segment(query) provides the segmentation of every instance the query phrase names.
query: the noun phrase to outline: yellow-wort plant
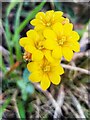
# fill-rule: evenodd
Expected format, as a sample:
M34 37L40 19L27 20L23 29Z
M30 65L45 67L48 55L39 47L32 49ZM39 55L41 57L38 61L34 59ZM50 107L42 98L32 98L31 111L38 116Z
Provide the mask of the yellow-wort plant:
M80 46L78 42L79 38L79 36L77 32L73 30L73 24L69 22L69 19L62 16L63 14L63 12L50 10L45 13L44 12L40 12L36 14L35 19L34 19L30 22L34 27L34 29L27 31L26 35L28 36L21 38L19 42L22 47L23 47L25 51L24 55L24 59L28 60L27 68L31 73L29 77L29 80L33 82L40 82L41 88L44 90L48 89L51 83L57 85L60 83L61 79L60 75L61 75L65 72L60 64L62 56L63 57L68 61L70 61L71 60L73 56L73 52L79 52L80 48Z

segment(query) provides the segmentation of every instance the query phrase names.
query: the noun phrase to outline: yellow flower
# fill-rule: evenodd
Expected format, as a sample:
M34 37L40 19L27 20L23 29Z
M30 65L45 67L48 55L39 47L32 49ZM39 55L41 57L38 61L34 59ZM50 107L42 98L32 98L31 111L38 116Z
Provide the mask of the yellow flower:
M63 24L65 24L65 23L70 21L66 18L62 17L63 13L64 12L58 11L54 12L53 10L50 10L46 12L47 13L41 12L37 13L36 18L31 21L30 23L34 26L35 26L35 29L38 30L44 30L46 28L52 28L55 23L59 22Z
M46 39L46 40L44 44L45 48L51 50L52 50L52 56L56 59L60 59L63 55L64 57L67 61L70 61L71 60L73 55L73 51L78 52L80 50L80 46L78 42L79 38L79 37L78 33L72 30L73 29L73 25L71 23L67 23L63 25L61 23L57 23L53 25L52 30L48 29L44 30L44 35Z
M40 82L41 86L42 89L45 90L49 88L51 82L56 85L58 85L60 83L61 79L60 75L64 73L64 71L62 67L60 66L60 62L59 61L57 62L52 63L50 62L44 57L42 60L43 61L37 62L32 62L28 63L27 67L28 69L31 73L29 77L29 81L30 80L33 82Z
M43 53L45 48L44 47L43 42L44 44L44 39L43 35L39 32L39 33L34 30L29 30L27 33L27 37L25 37L21 38L19 42L22 47L24 47L24 49L28 52L32 54L32 60L38 61L42 59L44 57L44 53Z

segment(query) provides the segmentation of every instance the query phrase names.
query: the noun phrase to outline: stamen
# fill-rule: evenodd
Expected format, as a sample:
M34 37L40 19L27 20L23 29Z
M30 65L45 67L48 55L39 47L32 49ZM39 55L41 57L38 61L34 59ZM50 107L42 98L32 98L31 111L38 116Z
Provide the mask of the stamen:
M44 67L43 71L46 72L50 71L50 66L48 65Z

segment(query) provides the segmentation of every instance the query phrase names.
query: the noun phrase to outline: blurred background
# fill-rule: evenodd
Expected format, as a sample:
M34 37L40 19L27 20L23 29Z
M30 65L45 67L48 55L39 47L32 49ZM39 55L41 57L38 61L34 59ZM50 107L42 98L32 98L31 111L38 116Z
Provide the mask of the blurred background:
M45 119L49 120L50 119L58 118L62 120L62 119L69 118L76 118L74 119L83 118L89 120L90 118L90 62L90 58L89 54L90 48L90 34L89 36L90 28L90 12L89 14L90 8L90 3L85 1L81 1L73 0L73 2L59 2L55 1L45 2L37 2L33 0L30 2L26 1L22 2L18 2L15 0L14 0L7 2L3 2L3 0L0 4L0 69L0 119L4 120L8 120L11 118L18 118L23 119L21 118L27 119L31 118L35 119L36 118L40 118L41 120ZM50 10L52 9L56 11L63 11L64 13L64 17L68 17L70 20L74 25L74 30L75 30L79 33L80 37L79 41L81 49L79 53L75 53L71 62L67 62L64 60L62 60L62 64L65 70L64 76L63 74L61 83L57 86L51 85L49 89L47 91L43 91L41 90L39 85L31 83L28 79L29 74L30 74L26 68L27 61L24 60L23 57L24 50L20 47L19 42L19 38L24 37L25 37L28 30L34 28L32 27L34 26L30 25L30 20L32 20L39 11L45 11Z

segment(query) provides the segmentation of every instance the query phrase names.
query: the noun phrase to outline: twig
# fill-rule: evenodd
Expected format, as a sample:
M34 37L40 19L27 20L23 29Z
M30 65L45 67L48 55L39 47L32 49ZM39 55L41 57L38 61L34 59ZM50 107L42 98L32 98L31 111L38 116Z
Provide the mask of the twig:
M77 118L81 118L80 117L76 112L70 105L65 102L66 103L64 103L67 108L72 112L75 117L75 118L79 119Z
M35 83L32 84L35 86L36 90L37 89L45 95L50 101L55 109L57 108L59 112L60 110L61 112L61 110L57 102L50 93L51 92L46 91L48 90L44 91L42 90L39 84Z
M15 90L15 91L12 97L12 103L14 104L14 108L17 115L17 118L20 118L19 112L17 106L16 99L17 93L18 95L18 90Z
M79 102L75 96L71 93L72 92L68 90L68 94L70 95L75 107L76 107L80 116L80 118L82 118L86 119L86 118L83 111L81 106Z
M60 108L60 111L57 107L55 110L54 114L54 118L58 118L58 114L60 119L60 115L62 114L61 108L63 104L65 96L64 87L62 84L59 91L58 99L57 97L57 102Z
M82 58L84 56L88 57L90 52L90 50L88 50L84 52L75 53L72 60L74 61L79 58Z
M90 71L85 69L73 66L69 65L61 64L62 66L63 67L67 69L72 70L78 71L82 73L90 75Z

